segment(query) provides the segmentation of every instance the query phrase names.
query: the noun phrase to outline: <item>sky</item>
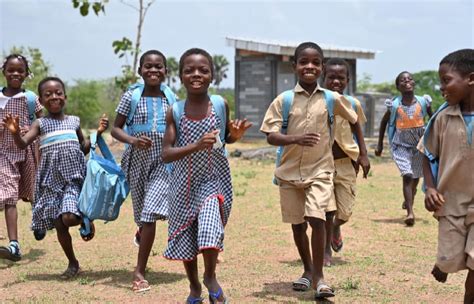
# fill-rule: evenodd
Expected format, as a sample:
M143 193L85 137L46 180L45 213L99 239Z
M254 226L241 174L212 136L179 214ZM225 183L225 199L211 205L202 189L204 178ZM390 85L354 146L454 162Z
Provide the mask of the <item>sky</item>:
M374 83L392 81L400 71L407 70L414 73L423 70L436 70L441 59L454 50L474 47L474 0L408 0L386 1L382 0L270 1L232 1L222 0L208 1L156 0L146 16L142 34L142 50L158 49L168 57L179 58L184 51L192 47L205 48L210 54L225 55L230 63L228 77L220 87L234 87L234 48L226 45L225 36L242 37L252 39L302 42L307 41L344 47L354 47L378 51L374 60L358 60L358 79L368 73ZM127 37L135 41L138 12L117 0L110 0L106 5L106 14L98 17L92 13L84 18L73 8L70 0L0 0L0 50L6 54L14 45L39 48L47 62L52 65L52 72L70 83L77 79L102 79L120 75L124 60L119 58L113 53L112 42ZM139 0L126 0L131 5Z

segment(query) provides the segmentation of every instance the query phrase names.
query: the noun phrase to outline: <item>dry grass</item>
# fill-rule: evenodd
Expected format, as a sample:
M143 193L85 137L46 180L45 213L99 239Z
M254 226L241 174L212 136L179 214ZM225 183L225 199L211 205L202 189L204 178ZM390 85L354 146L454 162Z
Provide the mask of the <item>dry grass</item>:
M452 303L461 302L464 286L465 273L451 275L446 284L436 283L430 274L436 251L436 220L422 207L422 195L417 196L415 210L417 221L413 228L406 228L403 224L404 212L401 208L401 180L393 163L374 164L372 173L368 180L359 180L357 205L351 221L343 227L345 242L343 252L335 256L335 266L325 270L326 278L336 289L337 295L335 299L338 303ZM28 229L31 213L29 204L19 203L19 223L24 257L20 263L0 262L0 302L37 302L42 303L65 302L108 302L183 303L188 293L188 283L181 263L168 261L161 257L166 243L166 223L159 223L147 278L153 286L150 292L140 295L131 293L131 273L136 261L137 249L132 243L135 227L132 218L131 205L129 199L123 206L119 220L106 224L96 223L97 235L93 241L86 243L81 240L76 229L72 231L75 249L84 271L77 279L66 282L60 280L59 275L66 267L67 263L58 243L54 231L49 232L44 241L36 242ZM298 293L291 290L291 282L301 274L302 269L292 238L290 226L281 223L277 188L271 184L273 164L269 162L257 162L231 159L235 195L233 209L226 232L224 263L218 265L217 273L225 292L233 303L313 303L313 292ZM5 225L3 219L0 224L0 232L5 235Z

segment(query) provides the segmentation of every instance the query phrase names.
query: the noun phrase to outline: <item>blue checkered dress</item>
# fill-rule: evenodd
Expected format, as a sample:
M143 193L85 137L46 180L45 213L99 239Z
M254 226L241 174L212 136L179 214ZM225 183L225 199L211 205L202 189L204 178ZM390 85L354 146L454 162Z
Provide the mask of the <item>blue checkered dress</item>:
M121 165L125 173L130 186L135 222L138 226L142 226L143 222L150 223L160 220L166 220L168 213L168 174L161 158L162 148L163 134L154 130L149 132L143 132L131 135L138 137L144 135L150 138L153 142L151 148L146 150L137 149L128 144L123 156ZM142 97L138 103L131 124L145 124L148 120L148 112L146 99L151 97ZM153 100L154 108L152 112L156 123L162 123L169 106L167 100L163 98L157 98ZM130 111L132 90L125 92L116 110L117 113L127 117ZM156 116L158 112L164 113L161 117ZM161 107L161 111L158 111L156 107Z
M232 201L232 190L230 170L224 147L216 149L206 150L193 153L180 160L174 162L174 170L170 177L168 246L163 255L167 258L177 260L193 260L201 250L209 248L223 250L224 229L231 211ZM211 115L199 121L188 119L184 114L180 120L180 128L176 146L183 146L198 141L204 134L220 128L221 121L213 109Z
M69 140L55 143L46 146L40 145L41 153L41 160L38 172L36 178L34 204L33 202L32 227L33 230L46 230L54 228L54 220L60 217L61 214L68 213L72 213L81 216L78 206L78 198L80 194L86 173L86 163L84 155L80 148L78 140ZM67 131L76 132L80 126L80 121L79 117L67 115L63 120L52 119L47 117L39 119L40 131L40 136L47 136L50 132Z

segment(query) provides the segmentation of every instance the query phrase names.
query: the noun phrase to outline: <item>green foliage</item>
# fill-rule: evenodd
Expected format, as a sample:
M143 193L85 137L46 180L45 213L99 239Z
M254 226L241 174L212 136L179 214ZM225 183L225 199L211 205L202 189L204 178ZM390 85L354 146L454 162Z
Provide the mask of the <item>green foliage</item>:
M109 2L108 1L108 0L97 1L93 1L89 2L88 0L71 0L74 9L79 9L80 14L85 17L89 14L89 10L91 7L97 17L98 15L99 17L99 13L101 13L105 14L105 3Z
M98 98L100 87L97 81L77 80L75 85L67 88L67 92L68 98L65 112L72 115L78 115L81 119L81 126L84 128L96 128L98 120L102 113Z
M24 83L24 88L25 88L34 92L37 92L37 88L38 84L41 80L49 75L51 69L51 65L43 60L41 51L37 48L27 47L19 46L21 47L17 47L13 46L10 50L8 54L3 51L3 56L4 58L10 54L20 54L26 57L28 61L31 74L31 78L27 78ZM6 84L4 77L1 77L0 82L0 86L5 86Z
M179 66L178 62L175 57L171 57L167 58L167 83L170 87L176 83L178 82L179 74Z
M227 78L227 74L229 63L225 56L221 55L215 55L213 56L214 70L214 83L218 89L223 79Z

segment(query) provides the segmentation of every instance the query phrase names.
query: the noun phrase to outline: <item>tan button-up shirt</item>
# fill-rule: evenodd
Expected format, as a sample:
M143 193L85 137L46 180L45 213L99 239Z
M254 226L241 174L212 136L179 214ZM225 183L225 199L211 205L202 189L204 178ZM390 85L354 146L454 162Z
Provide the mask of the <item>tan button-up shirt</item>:
M330 131L328 117L328 113L323 90L318 86L311 95L298 84L294 88L295 96L289 113L287 135L301 135L307 133L320 133L321 137L320 143L312 147L294 144L285 146L282 156L280 165L275 171L275 176L282 180L291 181L305 181L314 179L327 177L329 173L334 172L334 165L332 153L332 146L333 140L330 136ZM281 94L274 99L269 107L265 116L260 130L265 133L280 132L282 124L282 109L283 95ZM357 116L351 107L351 103L339 93L334 93L334 115L338 115L352 123L357 122Z

